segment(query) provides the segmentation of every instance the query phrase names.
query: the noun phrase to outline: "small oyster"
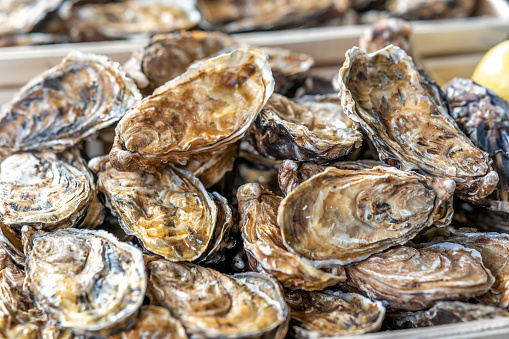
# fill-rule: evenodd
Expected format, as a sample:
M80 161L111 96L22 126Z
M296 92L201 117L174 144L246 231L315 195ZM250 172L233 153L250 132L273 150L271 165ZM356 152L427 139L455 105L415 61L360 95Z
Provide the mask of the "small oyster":
M411 1L403 0L387 0L385 8L394 15L409 20L425 20L451 18L461 18L470 16L476 6L477 0L415 0Z
M187 263L174 263L163 259L147 258L146 263L149 279L149 290L154 299L163 306L169 309L173 316L180 320L191 337L202 338L284 338L286 334L289 320L288 310L280 287L277 282L268 276L256 273L244 273L228 276L211 269Z
M311 111L297 104L284 96L275 93L270 98L262 111L255 120L248 135L252 144L260 154L279 159L290 159L302 161L312 161L325 162L333 160L350 153L355 147L359 147L362 140L362 135L359 131L349 128L336 117L333 111Z
M474 304L456 301L454 302L438 302L430 309L425 311L411 312L396 312L388 315L389 320L396 329L407 328L416 328L466 322L483 319L489 319L499 317L509 317L509 312L501 308L479 304Z
M294 253L312 262L315 266L344 265L364 259L373 254L393 246L405 243L412 238L421 230L433 224L443 226L449 224L452 216L452 197L455 185L452 180L427 177L389 167L375 167L368 170L343 170L335 168L329 168L305 181L283 199L278 211L278 223L281 229L285 246Z
M396 247L375 255L346 269L348 277L347 283L370 298L377 300L386 300L392 308L407 310L421 310L433 306L437 301L448 300L464 300L481 295L487 292L493 283L493 277L488 269L483 266L481 255L475 250L451 243L442 243L419 249L402 246Z
M413 50L410 38L412 33L412 25L408 22L404 20L396 18L388 18L376 22L362 34L359 40L359 47L365 50L369 53L372 53L384 48L391 44L396 46L406 51L408 54L413 56Z
M481 200L492 192L498 181L498 174L491 169L489 155L478 149L458 128L450 116L445 97L438 86L415 67L410 57L401 48L389 46L375 53L368 54L356 47L346 52L346 60L339 74L340 98L346 114L363 128L377 149L382 160L392 164L397 164L404 170L419 170L429 175L454 179L457 185L456 194L462 199L474 201Z
M141 240L145 248L149 251L173 261L185 261L204 260L208 257L214 255L214 251L210 252L208 247L213 247L216 242L232 242L227 238L222 237L228 235L233 223L230 207L218 197L220 202L218 206L197 178L190 173L170 165L155 173L135 172L120 172L114 169L108 161L108 156L91 159L90 166L98 175L98 188L105 195L106 204L119 219L120 224L126 233L134 235ZM220 222L222 216L224 221Z
M17 33L25 33L29 32L51 12L56 10L63 2L63 0L38 0L34 1L26 0L16 1L2 1L0 4L0 35L5 35Z
M360 295L354 293L328 292L324 293L320 292L300 291L287 291L285 295L285 299L290 309L291 315L290 329L295 338L328 338L349 335L356 335L373 332L379 330L385 315L385 308L379 300L374 302Z
M149 305L141 307L141 310L135 325L133 328L115 335L108 337L108 339L141 339L186 339L188 338L184 329L180 322L171 316L171 313L166 309L162 307Z
M70 328L75 333L88 335L105 336L126 328L135 318L144 299L147 280L141 251L131 245L119 241L109 233L102 231L79 230L70 228L49 233L42 232L26 233L25 242L27 280L32 288L38 307L65 328Z
M14 97L10 103L2 107L0 115L0 153L8 154L21 151L48 149L61 150L75 145L84 139L119 120L130 107L142 97L133 81L126 77L125 73L120 69L118 64L103 56L73 52L63 59L61 63L29 81Z
M270 274L282 283L284 287L293 289L320 290L344 281L346 277L344 269L340 267L326 270L321 270L314 267L286 249L283 242L280 228L277 224L277 212L282 199L258 184L248 183L239 188L237 194L241 219L240 224L245 249L249 257L252 268L256 271Z
M130 59L123 65L128 73L136 82L138 86L144 93L149 94L156 88L161 86L170 80L184 73L190 65L199 60L211 57L223 49L231 47L235 45L235 41L228 35L218 32L190 31L182 31L177 33L163 34L156 35L142 48L133 52Z
M212 153L223 150L227 145L236 141L245 133L256 116L265 104L273 90L274 83L266 57L257 49L245 48L194 64L182 75L170 81L155 91L153 95L146 98L128 112L117 125L114 145L110 153L110 161L116 169L122 171L153 170L169 161L185 163L189 158L199 160L208 159Z

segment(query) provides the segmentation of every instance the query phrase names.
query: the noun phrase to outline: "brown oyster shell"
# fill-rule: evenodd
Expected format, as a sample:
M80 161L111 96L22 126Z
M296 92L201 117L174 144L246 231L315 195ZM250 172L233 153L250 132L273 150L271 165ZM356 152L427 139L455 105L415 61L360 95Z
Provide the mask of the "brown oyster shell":
M347 283L371 299L380 300L386 300L392 308L407 310L421 310L433 306L437 301L450 300L464 300L481 295L487 292L493 283L494 279L489 270L484 267L481 256L478 251L451 243L442 243L419 249L402 246L396 247L375 255L346 269L348 277Z
M0 10L0 36L18 33L25 33L29 32L50 13L54 11L62 4L63 0L38 0L34 1L6 1L1 3Z
M117 126L114 146L110 153L110 161L115 168L122 171L154 170L169 161L184 163L191 158L198 160L209 158L211 153L223 150L226 146L238 140L246 131L273 91L273 79L266 57L258 49L244 48L194 64L183 74L167 83L126 113Z
M346 60L340 71L338 81L340 89L339 95L346 114L363 128L377 149L382 160L392 164L397 164L404 170L419 170L429 175L454 179L457 184L457 195L462 199L474 201L481 200L492 192L498 181L498 174L490 168L491 161L487 153L480 150L462 133L449 115L446 99L438 86L417 69L409 56L399 47L390 46L369 55L355 46L346 53Z
M330 94L306 95L294 99L296 103L305 108L315 113L319 116L329 116L338 119L342 122L349 128L355 128L356 124L349 118L344 113L342 105L341 107L341 102L337 95L332 93Z
M157 306L148 305L142 307L136 323L133 328L112 336L108 337L108 339L178 339L187 339L188 337L182 325L179 321L172 317L170 311L164 308Z
M362 135L359 131L347 127L332 111L311 111L297 104L284 96L274 93L270 98L262 111L255 120L248 134L251 143L261 155L281 159L291 159L301 161L311 161L325 162L334 160L351 152L354 148L359 147L362 140Z
M285 292L285 299L291 311L291 318L290 327L293 337L298 338L328 338L349 335L357 335L366 333L375 332L380 329L385 315L385 308L379 300L374 302L358 294L352 293L330 292L325 293L298 290Z
M190 65L199 60L211 57L223 49L231 47L235 45L235 41L228 35L218 32L190 31L182 31L177 33L163 34L159 34L155 36L142 48L133 52L130 59L123 65L127 72L136 82L138 86L144 93L149 94L156 88L161 86L170 80L184 73Z
M402 0L388 0L385 5L385 8L393 15L409 20L426 20L450 18L461 18L470 16L475 8L477 1L475 0L416 0L412 1Z
M250 264L255 271L271 274L286 287L293 289L320 290L346 280L345 270L341 267L325 270L318 269L287 250L284 245L280 229L277 223L277 211L282 199L258 184L250 183L240 187L237 192L237 197L239 205L240 225L245 249L250 259Z
M62 327L72 329L74 333L96 336L106 336L129 326L133 322L144 299L147 280L141 251L133 246L119 241L109 233L102 231L80 230L71 228L50 233L40 232L27 232L25 239L27 281L31 287L38 307L55 320Z
M0 117L0 154L9 154L22 151L51 149L60 151L73 146L102 129L118 121L128 109L141 99L141 95L132 80L126 76L117 63L104 56L72 52L59 64L35 77L19 90L10 103L1 108Z
M148 258L146 263L149 279L149 291L157 303L169 309L173 316L180 320L191 337L202 338L284 338L288 324L288 310L280 287L276 281L269 277L258 273L243 273L230 276L223 274L211 269L187 263L175 263L162 259Z
M264 157L260 155L254 149L247 150L243 150L244 145L249 147L247 148L253 148L250 144L242 141L237 164L238 164L238 181L236 186L237 188L246 183L257 183L262 185L274 193L280 195L281 192L278 185L278 169L282 161Z
M396 18L388 18L375 22L372 26L365 30L359 39L359 47L363 49L368 53L372 53L384 48L391 44L396 46L406 51L409 55L414 56L412 44L411 45L412 26L410 23L404 20Z
M306 259L318 267L326 267L330 265L343 265L362 260L373 254L393 246L405 243L423 229L434 224L443 226L449 224L452 216L452 197L455 186L453 180L432 178L388 167L375 167L368 170L343 170L335 168L329 168L305 181L283 199L278 211L278 223L281 229L285 246L292 252Z

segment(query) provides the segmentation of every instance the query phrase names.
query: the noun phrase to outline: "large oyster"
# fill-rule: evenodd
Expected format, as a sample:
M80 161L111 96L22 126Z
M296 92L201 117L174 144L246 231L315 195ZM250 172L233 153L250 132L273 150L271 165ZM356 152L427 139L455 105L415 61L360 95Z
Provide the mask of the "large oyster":
M407 20L426 20L448 18L462 18L471 15L476 5L477 0L415 0L411 1L403 0L387 0L385 7L393 15L401 17Z
M211 57L223 49L231 47L235 45L235 41L228 35L218 32L190 31L182 31L177 33L163 34L156 35L142 48L133 52L130 59L125 63L124 68L135 80L138 86L144 93L149 94L156 88L163 85L168 81L184 73L190 65L199 60Z
M119 241L109 233L102 231L79 230L70 228L49 233L42 232L26 233L25 243L27 280L32 288L37 305L61 326L86 335L106 336L125 328L131 324L143 302L147 282L143 259L141 251L131 245Z
M46 17L50 12L54 11L62 4L63 0L38 0L34 1L26 0L9 1L10 0L0 2L0 35L5 35L17 33L26 33L32 30L34 26Z
M105 196L107 205L119 219L120 224L127 234L132 234L142 241L145 248L149 251L173 261L185 261L204 260L215 253L209 251L209 247L214 247L216 242L231 242L228 236L233 223L230 208L227 203L217 205L198 179L188 172L169 165L156 173L134 172L119 172L109 163L108 156L92 159L89 166L98 174L98 188ZM224 222L220 221L223 216Z
M193 65L182 75L170 81L155 91L153 95L146 98L128 112L117 125L115 140L110 156L110 161L115 168L121 171L135 171L143 169L153 170L169 161L184 163L190 158L201 160L209 158L210 154L224 149L228 145L238 140L247 130L258 113L265 104L273 90L274 83L266 57L258 49L244 48Z
M453 178L457 184L457 194L463 199L475 201L482 199L491 193L496 186L498 179L497 173L491 169L489 155L480 150L462 133L449 115L447 103L439 87L416 68L410 57L401 49L392 45L370 55L355 46L346 53L346 60L340 71L338 79L341 101L347 115L360 124L379 152L381 159L392 164L397 164L404 170L416 169L433 176Z
M291 313L290 331L295 338L325 338L336 337L346 335L355 335L377 331L381 327L385 314L385 308L381 302L375 301L374 302L360 295L353 293L344 294L340 292L313 292L312 291L288 291L285 295L285 299L289 306Z
M452 180L427 177L389 167L376 167L365 170L343 170L335 168L329 168L305 181L283 199L278 211L278 223L281 229L285 245L294 253L322 267L347 264L364 259L373 254L398 244L403 244L414 237L419 231L433 224L445 226L450 222L452 215L451 203L455 185Z
M44 72L27 83L14 97L10 103L2 107L0 115L0 154L6 154L22 151L48 149L61 150L74 145L120 119L124 113L142 97L133 81L129 79L116 63L104 56L74 52L63 59L60 64Z
M325 162L333 160L350 153L355 147L359 147L362 140L362 135L359 131L347 127L336 115L334 111L311 111L297 104L284 96L275 93L270 98L262 111L255 120L249 132L249 137L253 145L260 154L279 159L290 159L302 161L314 161Z
M442 243L419 249L402 246L397 247L375 255L346 269L348 277L347 283L372 299L381 300L386 300L392 308L407 310L421 310L433 306L437 301L446 300L464 300L481 295L487 292L493 283L493 277L488 269L484 267L481 256L478 251L451 243Z
M202 338L284 338L288 324L288 310L280 287L277 282L268 276L256 273L244 273L228 276L211 269L187 263L175 263L162 259L148 258L146 263L149 279L149 291L156 302L169 309L173 316L180 320L191 337Z
M277 223L277 212L282 199L258 184L250 183L244 185L238 189L237 196L241 220L240 225L245 249L248 254L252 268L257 271L271 274L282 283L285 287L293 289L320 290L344 281L346 277L344 269L341 267L325 270L318 269L287 250L284 245L280 229Z

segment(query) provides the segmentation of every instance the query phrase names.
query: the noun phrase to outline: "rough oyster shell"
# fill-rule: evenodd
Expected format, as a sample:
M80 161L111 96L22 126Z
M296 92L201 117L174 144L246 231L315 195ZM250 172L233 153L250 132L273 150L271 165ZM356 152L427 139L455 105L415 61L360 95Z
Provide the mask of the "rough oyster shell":
M278 211L278 223L281 229L285 246L292 252L310 261L317 267L325 267L329 265L344 265L367 258L368 256L393 246L405 243L412 238L421 230L433 224L443 226L449 224L452 216L452 197L455 185L452 180L425 177L411 172L405 172L389 167L376 167L369 170L344 170L329 168L305 181L283 199Z
M123 65L128 73L136 82L138 86L144 93L149 94L156 88L163 85L168 81L184 73L190 65L199 60L207 58L212 56L224 49L235 45L235 41L228 35L218 32L190 31L180 31L182 32L167 34L159 34L154 37L142 48L133 52L130 59Z
M4 35L18 33L26 33L32 30L35 26L38 23L46 17L48 13L54 11L62 4L63 0L39 0L33 1L25 0L17 1L3 1L0 4L0 35Z
M454 179L457 184L457 195L462 199L474 201L480 200L490 194L496 186L498 179L497 173L491 169L489 155L480 150L462 133L449 115L446 99L438 86L415 67L410 57L399 47L389 46L375 53L367 54L356 46L346 53L346 60L339 74L340 98L346 114L363 128L379 152L381 159L392 164L397 162L403 170L418 169L429 175Z
M278 159L290 159L302 161L314 161L325 162L333 160L350 153L355 147L359 147L362 140L362 135L359 131L349 128L338 119L333 112L328 111L323 115L318 115L324 111L311 111L297 104L284 96L274 93L270 98L262 111L256 118L248 134L250 140L252 144L260 154Z
M70 328L74 332L88 335L105 336L126 328L133 322L144 299L147 282L142 253L139 249L119 241L109 233L102 231L79 230L71 228L50 233L40 232L26 232L25 243L27 280L32 288L38 307L65 328Z
M403 0L388 0L385 5L385 8L393 15L409 20L425 20L449 18L462 18L471 15L476 5L477 1L475 0L415 0L411 1Z
M202 338L284 338L287 330L289 318L288 309L283 296L281 288L277 282L268 276L256 273L244 273L228 276L211 269L187 263L175 263L162 259L148 258L146 263L149 279L149 290L154 299L163 306L169 309L173 316L180 320L191 337Z
M414 57L412 45L410 40L412 33L412 25L408 22L404 20L396 18L388 18L375 22L372 26L366 30L364 32L359 39L359 47L363 49L368 53L372 53L384 48L391 44L396 46L406 51L410 55Z
M307 95L294 99L296 103L305 108L315 113L319 116L329 116L338 119L342 122L349 128L353 128L357 125L353 121L344 114L343 108L339 99L336 94L320 94L316 95Z
M29 81L14 97L10 103L2 107L0 118L0 153L8 154L21 151L48 149L61 150L70 147L119 120L134 103L141 99L141 95L132 80L127 77L118 64L103 56L72 52L57 65Z
M287 291L285 294L285 299L290 309L291 314L290 329L294 338L325 338L336 337L346 335L357 335L377 331L381 327L385 314L385 308L379 300L374 302L358 294L353 293L329 292L324 293L298 290L300 291Z
M273 90L274 83L268 63L264 54L254 48L243 48L193 65L182 75L170 81L155 91L153 95L146 98L128 112L117 125L114 145L110 154L110 161L115 168L121 171L153 170L169 161L184 163L190 158L201 160L209 158L210 154L224 149L227 145L236 141L245 133L256 116L265 104Z
M370 298L377 300L386 300L392 308L407 310L421 310L433 306L437 301L448 300L464 300L481 295L487 292L493 283L494 279L489 270L484 267L481 256L478 251L451 243L442 243L419 249L402 246L397 247L375 255L346 269L348 277L347 283Z
M327 270L321 270L314 267L286 249L283 242L280 228L277 224L277 210L282 199L258 184L250 183L244 185L238 189L237 196L239 207L239 213L241 218L240 225L245 249L248 254L252 268L256 271L271 274L286 287L293 289L320 290L344 281L346 277L344 269L340 267Z

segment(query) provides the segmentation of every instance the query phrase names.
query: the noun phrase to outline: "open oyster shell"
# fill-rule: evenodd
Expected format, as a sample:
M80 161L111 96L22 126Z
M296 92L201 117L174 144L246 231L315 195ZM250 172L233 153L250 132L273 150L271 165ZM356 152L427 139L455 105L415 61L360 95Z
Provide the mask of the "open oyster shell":
M270 274L282 283L284 287L293 289L320 290L344 281L346 277L344 269L341 267L325 270L318 269L287 250L284 245L280 229L277 223L277 212L282 199L258 184L250 183L240 187L237 192L237 197L239 205L239 211L241 219L240 224L245 249L249 257L252 268L256 271Z
M291 314L290 329L292 335L296 338L328 338L346 335L356 335L373 332L379 330L385 315L385 308L380 301L372 301L358 294L352 293L331 292L325 291L327 293L297 290L285 292L285 299L290 309Z
M3 1L0 4L0 35L5 35L19 33L25 33L29 32L42 20L51 12L56 10L63 2L63 0L39 0L33 1L25 0L17 1Z
M121 171L153 170L169 161L184 163L189 159L203 160L209 158L212 153L223 150L227 145L236 141L245 133L256 116L265 104L273 90L274 83L266 56L257 49L243 48L193 65L182 75L168 82L127 112L117 126L114 145L110 153L110 161L115 168Z
M180 320L191 337L199 338L284 338L286 334L289 320L288 309L283 296L281 288L277 282L268 276L256 273L243 273L230 276L223 274L211 269L187 263L174 263L163 259L151 258L146 258L146 263L149 279L149 290L154 300L159 304L169 309L173 316Z
M450 116L445 97L436 84L418 71L411 58L401 49L392 45L370 55L355 46L346 53L346 60L340 71L338 81L340 89L339 95L346 114L363 128L377 149L382 160L392 164L397 164L404 170L419 170L429 175L454 179L457 184L457 195L464 200L478 201L490 194L496 186L498 179L497 173L491 169L489 155L478 149L458 128Z
M411 1L403 0L387 0L385 7L391 14L409 20L426 20L450 18L461 18L470 16L476 5L477 1L475 0L415 0Z
M140 250L128 244L119 241L109 233L102 231L80 230L71 228L50 233L28 231L24 236L25 243L27 280L33 291L38 307L58 322L59 326L72 329L74 333L96 336L106 336L130 326L135 319L144 299L147 281L142 254Z
M284 96L274 93L269 99L263 110L256 118L249 131L248 135L252 144L260 154L278 159L290 159L302 161L312 161L325 162L333 160L350 153L355 147L359 147L362 140L362 134L358 131L348 127L338 119L333 111L311 111L297 104Z
M493 283L494 279L490 272L483 264L481 256L478 251L451 243L441 243L420 249L402 246L395 247L384 252L374 255L363 261L355 264L346 269L348 277L347 283L371 299L380 300L386 300L392 308L407 310L421 310L433 306L437 301L448 300L464 300L481 295L487 292Z
M410 172L405 172L389 167L375 167L369 170L343 170L335 168L329 168L305 181L283 199L278 211L278 223L281 229L285 246L292 252L310 261L317 267L326 267L330 265L344 265L364 259L373 254L393 246L405 243L412 238L421 230L433 224L443 226L449 224L452 216L452 197L455 186L453 180L426 177Z
M0 109L0 154L8 154L20 151L51 149L60 151L76 144L100 130L118 121L133 104L141 99L141 95L132 80L120 69L118 64L103 56L72 52L57 65L29 81L14 97L11 102Z

